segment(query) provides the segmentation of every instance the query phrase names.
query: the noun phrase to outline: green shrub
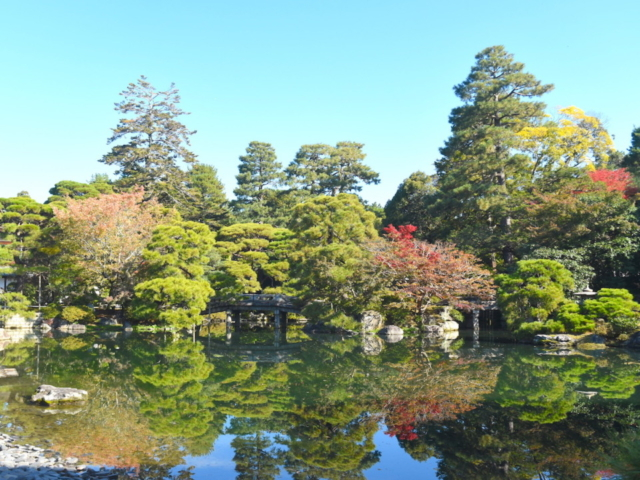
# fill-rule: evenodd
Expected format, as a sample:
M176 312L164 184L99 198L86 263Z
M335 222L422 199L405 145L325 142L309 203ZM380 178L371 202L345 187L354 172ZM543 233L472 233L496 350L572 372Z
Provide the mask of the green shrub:
M558 262L550 260L523 260L517 262L515 271L510 274L504 274L496 276L496 282L499 286L497 298L502 314L511 330L518 332L522 326L528 331L533 328L530 324L543 324L561 306L566 302L565 292L570 291L574 288L574 282L570 272Z
M29 299L25 296L19 293L12 293L9 292L0 294L0 320L5 320L14 316L15 315L19 315L27 319L31 319L36 316L35 312L31 311L29 307L30 303Z
M539 321L532 322L522 323L518 329L514 333L519 337L531 337L535 335L544 331L544 323Z
M633 333L635 331L639 328L639 321L637 317L631 317L621 316L610 319L610 323L613 334L618 336L620 335Z
M559 308L557 313L555 316L555 321L563 325L564 329L563 332L576 333L583 333L591 331L595 328L595 324L594 320L588 318L580 313L580 306L571 302L565 304Z
M602 319L606 322L605 327L599 329L606 332L606 336L618 336L624 334L628 334L638 329L640 317L640 304L634 301L632 296L626 289L612 289L604 288L599 291L595 299L585 301L582 308L585 316L592 320Z
M452 319L460 323L464 321L464 317L462 313L458 310L451 308L449 312L450 315Z
M621 317L640 318L640 305L633 300L633 296L625 289L617 289L603 288L598 293L595 299L585 301L583 305L583 310L586 316L592 319L602 318L608 321L617 317Z
M84 323L91 323L95 321L95 316L92 310L88 307L84 306L80 307L74 306L66 306L62 311L61 315L63 319L71 323L81 322Z
M41 314L44 319L53 319L60 316L62 312L62 307L59 305L55 304L51 304L46 306L41 309Z

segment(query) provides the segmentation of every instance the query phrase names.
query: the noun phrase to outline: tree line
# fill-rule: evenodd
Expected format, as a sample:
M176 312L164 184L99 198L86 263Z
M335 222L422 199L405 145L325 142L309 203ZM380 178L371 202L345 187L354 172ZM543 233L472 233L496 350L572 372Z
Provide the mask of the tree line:
M302 146L285 169L269 143L251 142L240 159L234 200L227 200L215 167L200 162L190 147L192 132L181 121L180 97L174 85L160 92L143 77L128 85L115 109L123 115L108 140L111 150L98 161L116 167L115 180L98 173L87 183L60 181L51 189L48 201L41 205L22 192L15 197L0 199L0 268L18 275L2 301L16 312L30 303L48 304L55 315L74 306L75 317L92 314L88 306L123 307L131 318L183 326L199 322L208 297L256 292L282 292L302 297L306 316L341 327L353 327L363 309L381 310L389 322L410 325L445 303L465 310L497 293L514 329L535 322L538 330L575 330L574 323L592 325L560 314L593 315L567 310L569 292L587 287L619 290L616 299L638 291L639 220L635 205L640 177L640 129L634 129L629 152L618 152L601 121L572 105L550 115L539 98L554 88L526 72L501 45L480 51L468 77L453 89L463 103L450 112L451 133L435 163L436 174L412 173L385 206L367 203L357 196L363 185L380 181L379 175L365 164L364 144L350 141ZM524 289L529 278L548 278L547 300L528 295L508 296ZM637 327L637 307L617 316L631 316Z

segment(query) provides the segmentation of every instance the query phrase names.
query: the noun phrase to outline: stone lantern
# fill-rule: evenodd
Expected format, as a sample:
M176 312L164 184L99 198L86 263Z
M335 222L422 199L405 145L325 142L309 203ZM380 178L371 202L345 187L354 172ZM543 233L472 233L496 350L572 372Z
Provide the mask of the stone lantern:
M586 300L595 296L597 293L587 286L584 290L578 292L574 292L573 295L579 304L581 304Z

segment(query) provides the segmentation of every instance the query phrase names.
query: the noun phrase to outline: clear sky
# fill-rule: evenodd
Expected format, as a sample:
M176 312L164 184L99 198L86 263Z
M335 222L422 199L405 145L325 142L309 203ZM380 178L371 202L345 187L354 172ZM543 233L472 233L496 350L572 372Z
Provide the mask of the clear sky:
M635 0L539 0L533 3L502 0L445 2L422 0L195 0L180 2L161 0L59 1L41 0L26 2L0 0L0 198L26 190L39 201L47 199L49 189L59 180L87 181L93 173L110 172L110 168L96 161L110 149L105 143L119 117L112 107L128 84L144 74L160 90L174 82L181 92L183 110L193 113L182 121L197 132L191 146L201 162L215 165L229 195L235 186L238 158L252 140L272 143L280 160L286 166L302 144L350 141L365 143L366 163L381 174L382 184L363 189L365 199L385 204L402 180L417 169L431 173L439 149L449 134L448 113L459 103L451 88L467 76L478 51L501 43L542 82L555 84L555 90L543 97L552 112L557 106L577 106L604 119L620 150L628 149L632 127L640 124L638 81L640 77L640 3Z

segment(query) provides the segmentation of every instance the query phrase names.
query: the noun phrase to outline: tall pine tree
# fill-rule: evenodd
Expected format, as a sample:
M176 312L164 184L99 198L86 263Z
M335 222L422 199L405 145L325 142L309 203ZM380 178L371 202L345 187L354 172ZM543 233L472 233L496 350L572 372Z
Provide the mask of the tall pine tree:
M277 192L276 188L284 181L285 175L281 170L282 166L277 160L275 149L268 143L252 141L246 149L246 155L240 156L239 173L236 177L237 186L234 192L236 199L232 204L238 219L243 222L266 223L272 223L272 218L275 213L270 205Z
M517 134L523 128L543 119L545 104L530 100L551 90L554 86L541 84L533 75L523 71L524 65L513 60L513 56L500 46L486 48L476 56L476 62L466 80L453 88L456 94L465 104L453 109L449 119L453 133L441 150L443 157L435 163L442 197L437 206L449 227L448 238L464 247L471 248L495 265L495 255L501 253L506 264L512 262L514 247L511 240L512 226L512 213L519 201L517 197L527 167L528 157L517 153L521 140Z
M120 93L125 99L115 105L115 110L130 117L121 118L107 144L117 143L99 162L117 166L118 186L124 188L143 186L148 198L153 198L168 206L177 206L187 201L186 172L181 169L181 163L190 164L197 163L196 155L188 149L191 135L196 134L179 121L178 117L189 114L179 108L180 97L173 83L167 91L158 91L147 81L146 77L141 76L136 83L130 83L125 91Z

